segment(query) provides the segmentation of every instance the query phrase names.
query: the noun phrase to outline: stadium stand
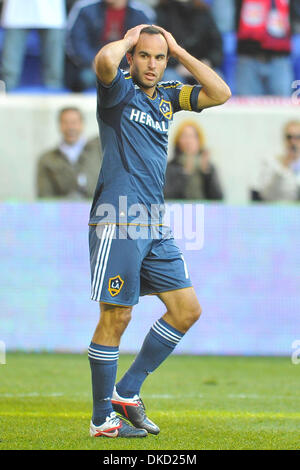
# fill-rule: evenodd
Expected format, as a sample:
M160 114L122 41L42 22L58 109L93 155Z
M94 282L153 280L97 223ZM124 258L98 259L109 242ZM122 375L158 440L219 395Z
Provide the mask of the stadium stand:
M40 46L39 37L36 30L32 30L28 36L27 45L27 49L20 86L15 92L22 93L50 93L42 84L41 75L40 52ZM236 35L235 31L222 32L223 46L223 55L222 72L234 95L235 93L235 70L237 58L236 51ZM291 55L292 59L295 80L300 80L300 32L295 32L292 37L292 51ZM3 28L0 27L0 58L1 56L3 37ZM213 0L205 0L210 6L213 2ZM61 90L61 94L70 90L66 89Z

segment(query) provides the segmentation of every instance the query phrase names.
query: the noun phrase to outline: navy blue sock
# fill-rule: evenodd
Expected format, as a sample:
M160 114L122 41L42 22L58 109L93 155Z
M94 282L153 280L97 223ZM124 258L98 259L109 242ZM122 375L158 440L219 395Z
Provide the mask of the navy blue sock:
M141 387L148 374L154 371L172 352L184 334L170 325L161 318L156 322L154 324L147 335L141 349L132 365L116 386L117 391L120 396L128 398L132 398L135 394L139 395Z
M113 390L116 378L118 358L119 356L119 347L105 346L101 345L91 342L91 343L88 349L88 355L90 364L92 381L93 403L93 413L92 420L93 424L97 426L101 425L113 410L111 400Z

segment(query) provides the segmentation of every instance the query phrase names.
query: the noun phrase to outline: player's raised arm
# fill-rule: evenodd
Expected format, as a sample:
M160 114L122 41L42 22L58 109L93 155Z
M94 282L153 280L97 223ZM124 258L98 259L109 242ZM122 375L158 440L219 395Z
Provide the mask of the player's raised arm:
M217 73L216 73L209 67L191 55L184 49L178 45L176 41L172 35L161 27L155 26L163 33L168 45L170 55L177 59L193 76L202 87L198 97L198 105L199 109L202 109L223 104L231 97L231 92L228 86Z
M117 73L118 68L122 59L127 52L135 46L139 38L140 32L144 27L149 26L145 24L141 24L127 31L123 39L109 43L104 46L100 50L97 54L94 60L94 67L96 74L100 81L107 85L111 83L115 77Z

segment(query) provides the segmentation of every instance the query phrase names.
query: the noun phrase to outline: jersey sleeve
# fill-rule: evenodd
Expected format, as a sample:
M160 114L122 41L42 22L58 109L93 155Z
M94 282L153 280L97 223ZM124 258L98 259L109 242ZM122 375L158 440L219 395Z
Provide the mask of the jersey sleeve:
M123 71L119 68L115 77L111 84L107 85L103 84L97 77L97 103L100 108L111 108L121 103L125 98L128 95L129 91L133 89L132 79L129 73Z
M200 85L186 85L178 81L174 81L172 82L166 82L161 85L164 89L168 96L173 106L174 113L178 111L184 110L197 112L201 112L203 110L198 108L198 97L199 93L202 88Z

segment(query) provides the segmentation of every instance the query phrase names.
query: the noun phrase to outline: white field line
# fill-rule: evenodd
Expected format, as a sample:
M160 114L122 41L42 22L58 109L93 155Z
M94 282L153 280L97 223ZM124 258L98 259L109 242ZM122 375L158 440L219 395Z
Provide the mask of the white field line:
M89 397L91 396L90 392L81 392L69 394L64 393L60 392L50 393L44 393L32 392L30 393L0 393L0 398L25 398L40 397L44 398L51 397L63 397L61 396L70 397ZM247 399L251 400L264 399L271 399L275 400L284 399L289 399L291 400L300 399L300 396L272 395L248 394L241 393L239 394L230 394L224 395L224 398L233 399ZM191 393L183 395L169 394L142 394L143 398L156 399L176 399L199 398L206 398L212 395L208 395L196 393Z
M273 396L268 395L252 394L241 393L239 394L228 394L224 395L225 398L234 399L291 399L296 399L294 398L300 399L300 396L271 395ZM170 399L174 399L197 398L206 398L212 395L205 394L191 393L192 394L179 395L165 394L159 395L161 394L147 394L142 397L149 398Z
M14 393L16 394L8 393L0 393L0 398L23 398L42 397L59 397L64 395L64 394L59 392L55 393L50 393L45 394L36 392L33 392L29 393Z

